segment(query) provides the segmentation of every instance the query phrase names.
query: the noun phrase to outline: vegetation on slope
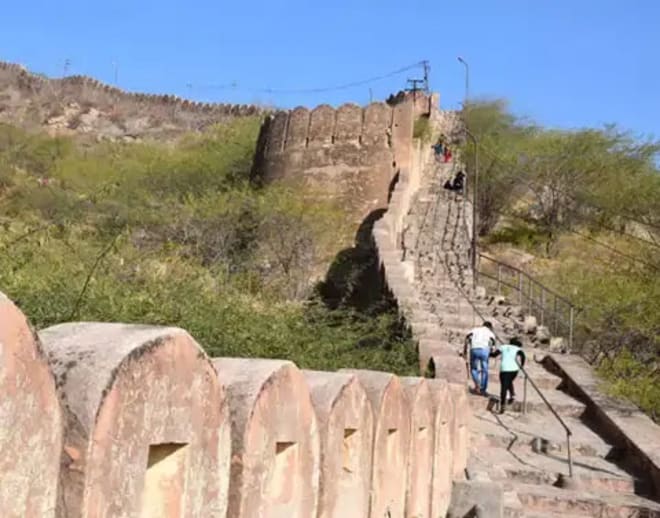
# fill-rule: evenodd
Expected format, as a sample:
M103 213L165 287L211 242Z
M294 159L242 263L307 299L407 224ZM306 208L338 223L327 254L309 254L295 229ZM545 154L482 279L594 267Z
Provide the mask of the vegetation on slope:
M321 264L327 264L338 251L336 244L347 241L344 212L329 202L311 201L300 188L277 186L255 188L248 181L260 120L245 118L184 138L172 145L153 143L102 143L84 147L69 139L30 134L8 125L0 128L0 289L14 299L38 328L70 320L130 322L179 326L189 331L213 356L287 358L306 368L331 369L342 367L382 369L411 375L416 369L415 351L390 304L358 311L346 305L330 310L309 287Z
M572 131L550 130L513 116L502 101L473 104L468 113L468 125L480 142L479 232L483 242L495 251L503 243L533 254L532 273L583 308L579 316L576 342L584 356L597 365L612 393L630 398L658 420L660 413L660 305L660 172L656 166L660 144L635 138L613 126ZM469 145L465 150L468 164L473 163L475 149Z

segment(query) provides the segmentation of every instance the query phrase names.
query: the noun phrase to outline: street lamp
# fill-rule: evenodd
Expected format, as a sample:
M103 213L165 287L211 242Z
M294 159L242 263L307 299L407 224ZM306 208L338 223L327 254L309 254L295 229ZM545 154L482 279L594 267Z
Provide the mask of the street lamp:
M464 65L465 69L465 86L464 101L463 105L465 110L467 111L467 105L469 98L469 66L467 62L460 56L457 57L458 61Z

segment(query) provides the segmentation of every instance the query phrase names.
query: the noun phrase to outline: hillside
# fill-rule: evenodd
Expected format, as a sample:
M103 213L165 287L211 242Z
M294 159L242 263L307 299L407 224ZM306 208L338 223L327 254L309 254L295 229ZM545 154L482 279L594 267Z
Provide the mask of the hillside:
M575 348L603 373L605 388L612 393L630 398L658 420L660 414L660 279L660 172L657 165L660 143L639 138L615 127L568 131L550 130L511 115L504 102L474 104L469 114L470 128L480 140L481 182L479 198L481 251L531 273L544 283L569 299L580 309L576 321ZM474 148L464 150L472 164Z
M73 136L93 141L103 140L175 139L187 132L198 131L218 123L228 122L235 118L258 115L266 110L258 106L213 104L195 102L168 95L157 95L127 92L85 76L71 76L53 80L30 72L18 65L0 61L0 121L31 130L43 130L52 135Z
M288 358L302 367L328 370L343 367L380 369L409 374L416 371L416 354L389 300L359 311L346 305L330 310L315 292L311 276L313 264L331 261L344 237L345 212L330 202L305 203L302 190L275 186L253 187L248 181L261 118L245 116L166 143L106 142L82 145L76 139L29 133L10 125L0 125L0 249L0 285L39 328L65 321L113 321L176 325L190 331L213 356Z

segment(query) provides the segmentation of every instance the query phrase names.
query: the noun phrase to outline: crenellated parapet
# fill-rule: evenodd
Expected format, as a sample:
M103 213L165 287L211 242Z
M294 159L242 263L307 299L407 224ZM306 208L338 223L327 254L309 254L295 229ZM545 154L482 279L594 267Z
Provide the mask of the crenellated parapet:
M376 211L386 209L392 183L398 171L412 166L413 128L422 106L426 106L427 115L437 98L422 96L416 99L405 96L396 103L375 102L365 106L348 103L335 108L328 105L321 105L313 109L298 107L289 111L281 111L268 115L263 124L254 166L254 178L260 182L289 181L301 181L339 202L350 212L357 224Z
M430 517L435 494L446 496L454 469L452 458L463 458L467 452L450 455L446 448L467 447L456 434L462 422L448 385L418 378L400 378L390 373L370 371L302 371L290 361L236 358L209 358L198 343L184 329L119 323L70 323L55 325L35 334L18 308L0 293L0 386L4 397L0 407L0 499L3 518L43 517L86 518L106 516L248 518Z
M90 104L101 110L112 110L113 116L131 117L135 116L173 119L177 124L187 129L195 128L237 117L257 116L266 114L270 111L258 105L211 103L198 102L171 95L165 95L129 92L84 75L77 75L56 79L52 79L32 73L19 65L0 61L0 90L6 90L10 97L18 99L23 98L51 105L54 101L61 104L74 103L81 105Z

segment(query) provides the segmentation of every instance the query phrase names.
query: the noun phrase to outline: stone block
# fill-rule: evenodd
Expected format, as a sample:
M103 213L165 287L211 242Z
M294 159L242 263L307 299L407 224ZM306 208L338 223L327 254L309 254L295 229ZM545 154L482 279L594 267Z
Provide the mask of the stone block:
M317 421L305 377L293 363L287 361L220 358L212 361L219 376L226 384L232 419L231 431L232 447L231 480L229 490L229 503L227 516L248 517L266 516L271 517L316 516L317 507L320 454L320 443Z
M523 331L527 334L534 334L536 331L538 326L536 317L532 315L526 315L524 319L523 326Z
M65 432L62 484L59 512L68 517L109 516L167 516L182 508L194 516L223 517L226 511L230 450L229 419L224 390L210 362L198 344L182 329L139 325L87 323L73 323L53 326L40 332L40 337L61 390L67 421Z
M385 516L403 517L405 508L407 472L409 453L411 418L410 408L399 379L392 374L365 370L342 370L356 375L366 391L374 412L375 419L370 514L370 518L381 518Z
M429 366L428 368L429 376L437 379L441 379L453 383L465 383L467 379L467 367L464 359L455 354L451 355L448 354L434 355L429 361Z
M364 389L355 376L350 374L313 371L303 371L311 392L312 399L318 420L321 442L321 455L318 518L341 518L353 515L358 516L368 516L370 491L374 417L371 406Z
M431 380L427 380L433 398L435 407L435 434L433 468L432 495L431 501L432 517L444 517L447 511L450 502L453 476L453 451L452 447L454 424L454 402L449 390L449 385L445 380Z
M482 286L477 286L475 290L475 297L478 299L485 299L487 295L486 287Z
M453 485L451 503L447 515L448 518L500 518L504 517L503 494L502 485L494 482L480 481L456 481Z
M452 458L453 474L454 479L463 479L467 465L469 450L469 430L468 428L471 416L471 408L469 403L469 399L465 382L460 384L456 383L449 383L449 392L454 404L454 423L452 447L453 454Z
M406 505L406 518L427 518L431 516L431 497L433 470L435 433L435 406L430 387L424 378L414 377L403 377L401 381L411 409L411 430Z
M563 353L567 352L567 346L565 341L563 337L551 337L549 343L548 351L555 353Z
M57 491L62 447L63 419L54 379L39 341L22 312L4 295L0 292L0 392L2 399L0 405L0 515L10 517L39 517L50 518L56 516Z
M551 338L551 334L547 326L537 326L536 331L536 337L538 341L542 344L546 345L550 343Z

